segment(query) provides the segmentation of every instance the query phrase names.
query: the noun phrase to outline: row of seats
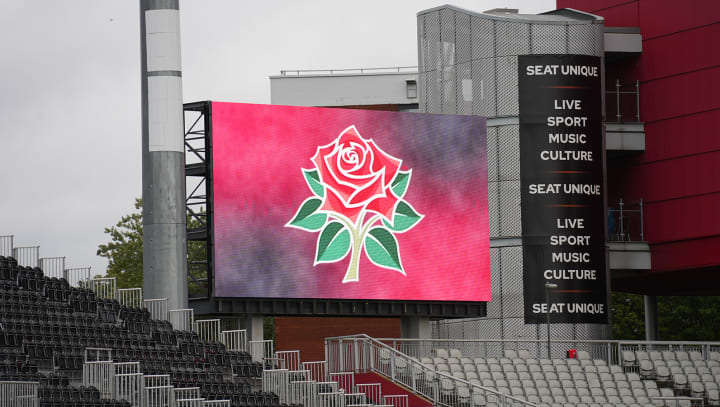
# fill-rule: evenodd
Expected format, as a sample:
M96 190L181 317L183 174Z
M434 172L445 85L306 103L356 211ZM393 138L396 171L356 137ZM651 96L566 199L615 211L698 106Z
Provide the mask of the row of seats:
M82 406L89 407L110 406L118 407L126 404L122 401L88 400L69 386L69 377L77 377L82 368L85 347L112 348L113 361L141 361L141 371L146 374L170 374L174 385L200 388L202 397L209 399L233 399L232 406L253 407L280 405L275 394L253 393L249 380L261 376L262 364L251 362L250 355L244 352L227 352L223 344L203 342L195 332L174 330L169 322L153 320L146 309L126 307L113 300L98 298L92 290L72 287L65 280L44 276L41 269L18 266L14 259L0 257L0 350L7 346L10 363L0 364L0 380L32 380L41 382L41 405L52 407ZM56 380L57 375L49 376L37 372L36 361L53 360L53 369L63 380Z

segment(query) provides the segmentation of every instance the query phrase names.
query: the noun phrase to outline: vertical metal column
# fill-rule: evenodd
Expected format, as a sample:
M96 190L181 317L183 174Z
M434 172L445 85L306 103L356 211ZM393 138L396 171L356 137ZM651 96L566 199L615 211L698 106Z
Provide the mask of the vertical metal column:
M187 276L184 155L184 143L179 22L179 0L140 0L142 119L143 213L144 240L143 249L144 293L149 298L167 298L169 309L187 309Z
M644 302L645 323L646 341L655 341L659 339L659 332L657 322L657 297L652 295L644 295Z

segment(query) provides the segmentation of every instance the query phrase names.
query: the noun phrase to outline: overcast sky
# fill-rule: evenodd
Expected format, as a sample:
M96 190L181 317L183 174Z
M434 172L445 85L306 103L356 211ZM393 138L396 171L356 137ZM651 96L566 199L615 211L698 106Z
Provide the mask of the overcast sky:
M108 263L95 255L98 245L109 240L102 230L132 211L134 198L141 196L140 80L138 0L0 0L0 235L15 235L15 246L39 245L41 257L66 256L66 268L91 266L94 274L102 274ZM270 103L270 77L285 69L355 68L417 65L416 12L448 2L425 0L299 1L181 0L181 34L184 102L211 100L258 103ZM448 3L477 12L498 7L519 8L521 13L537 13L554 9L555 0L463 0Z

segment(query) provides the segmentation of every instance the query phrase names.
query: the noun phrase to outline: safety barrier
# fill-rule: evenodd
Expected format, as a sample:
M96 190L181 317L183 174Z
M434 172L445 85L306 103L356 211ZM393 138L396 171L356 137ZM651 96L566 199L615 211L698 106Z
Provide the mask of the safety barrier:
M382 397L381 383L373 383L371 384L357 384L355 387L357 392L362 393L366 395L368 400L375 404L381 404L383 400Z
M304 406L313 406L314 397L312 385L313 381L291 381L289 387L289 393L290 403L295 404L301 404Z
M356 405L372 405L372 403L369 403L366 394L358 392L356 393L345 393L345 398L344 403L345 401L346 406Z
M395 407L409 407L409 398L407 394L402 395L383 395L383 404L388 405Z
M71 287L80 287L87 286L88 282L91 277L91 267L85 267L83 268L72 268L64 270L64 277Z
M190 388L173 388L173 396L175 403L175 407L202 407L204 399L200 395L200 387L192 387Z
M144 306L150 313L151 319L169 321L168 306L168 298L162 298L160 299L147 299L143 300Z
M120 304L128 307L139 308L143 306L143 299L142 288L127 288L125 289L117 289L117 299Z
M94 278L88 281L89 286L88 288L94 292L98 298L109 299L116 299L116 278L112 277L97 277L99 278Z
M216 407L231 407L231 401L229 400L209 400L207 401L203 401L203 406Z
M335 373L330 373L329 375L330 381L338 382L338 390L346 392L353 392L355 388L354 372L339 372Z
M144 399L145 407L173 407L174 401L172 397L172 386L166 385L168 386L157 386L145 387Z
M39 400L38 393L39 383L35 382L5 381L0 381L0 407L39 407Z
M82 382L85 387L93 386L98 389L102 399L109 399L113 398L113 392L114 384L113 376L115 367L112 360L112 350L108 348L85 348L82 376Z
M178 309L176 310L169 310L168 313L169 318L168 319L174 329L179 330L188 331L192 331L194 327L194 309Z
M4 235L0 237L0 256L8 257L13 256L14 239L14 235Z
M437 371L432 367L423 364L418 360L366 335L355 335L326 339L326 352L331 381L338 373L355 372L361 373L376 372L404 386L430 400L436 405L453 406L464 404L477 404L481 401L495 403L498 407L521 406L535 406L533 404L482 386Z
M279 351L275 352L276 358L280 359L280 367L285 368L291 371L300 370L301 367L300 362L300 350L293 350L291 351Z
M114 375L114 387L113 399L121 400L125 400L131 403L132 406L143 406L143 374L139 372L135 373L118 373Z
M266 360L274 357L274 345L272 340L264 340L260 341L249 341L250 349L250 353L253 361L258 362L262 362Z
M39 258L39 267L43 270L43 274L48 277L63 278L65 277L65 257L49 257L47 258Z
M247 330L230 330L228 331L221 331L221 341L225 346L227 351L247 352Z
M333 392L331 393L318 393L315 406L318 407L346 407L345 400L345 392Z
M26 246L24 247L13 247L12 251L12 255L20 266L33 267L38 267L39 263L39 246Z
M202 341L211 342L221 342L221 325L220 319L209 319L207 320L199 320L195 321L194 328L199 337Z
M310 371L310 378L315 381L322 382L326 380L326 365L325 361L313 361L309 362L301 362L301 369Z
M271 369L262 371L262 383L264 392L272 392L278 395L280 403L287 404L289 399L289 371L286 369Z

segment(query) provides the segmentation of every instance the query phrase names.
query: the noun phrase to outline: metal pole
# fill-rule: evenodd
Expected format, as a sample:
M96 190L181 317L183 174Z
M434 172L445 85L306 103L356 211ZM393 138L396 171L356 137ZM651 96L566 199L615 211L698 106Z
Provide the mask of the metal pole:
M623 215L623 208L624 204L622 198L620 198L619 204L620 220L619 218L620 224L619 234L621 242L622 241L624 241L625 232L624 228Z
M618 78L616 81L616 112L617 122L619 123L621 122L620 103L620 82Z
M644 226L643 207L643 199L641 198L639 202L640 218L640 233L641 241L645 241L644 236Z
M184 153L184 143L179 20L179 0L140 0L141 97L142 105L143 251L144 292L150 298L167 298L169 309L187 309L187 276Z
M646 339L648 341L654 341L658 340L657 311L657 297L653 295L645 295L644 298L645 323Z
M639 86L639 80L636 80L636 113L637 121L640 122L640 106Z
M548 359L551 359L551 348L550 325L550 297L549 293L551 288L557 288L557 284L549 283L551 282L545 282L546 294L546 310L547 324L546 322L547 328L547 351Z

